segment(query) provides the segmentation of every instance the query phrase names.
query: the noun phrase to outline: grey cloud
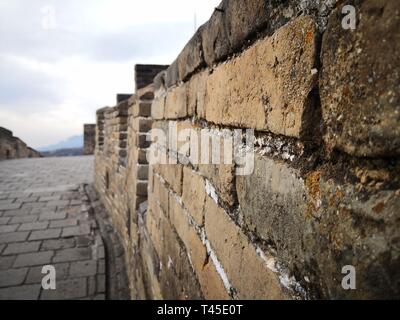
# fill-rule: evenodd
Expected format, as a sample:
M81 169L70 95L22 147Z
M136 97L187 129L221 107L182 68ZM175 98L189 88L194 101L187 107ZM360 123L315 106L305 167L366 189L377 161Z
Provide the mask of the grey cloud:
M0 12L0 52L11 55L18 54L23 54L39 61L51 62L59 60L67 56L83 56L102 61L113 62L125 62L131 60L151 59L160 55L160 51L169 56L174 56L178 54L181 46L188 40L191 34L191 24L187 22L173 23L144 24L115 31L105 29L99 30L99 26L91 26L84 23L84 13L79 14L79 10L75 10L77 13L75 18L73 7L70 3L77 3L73 1L67 1L62 4L62 12L57 19L57 25L55 29L43 29L41 23L41 15L40 8L47 2L43 1L24 1L23 7L20 0L17 3L5 10ZM83 8L88 8L86 3ZM20 19L15 19L16 15Z
M34 111L42 111L47 108L50 109L56 104L62 101L62 96L59 88L62 86L62 80L58 78L50 76L42 72L29 70L16 63L5 62L0 56L0 104L5 108L9 108L13 111Z

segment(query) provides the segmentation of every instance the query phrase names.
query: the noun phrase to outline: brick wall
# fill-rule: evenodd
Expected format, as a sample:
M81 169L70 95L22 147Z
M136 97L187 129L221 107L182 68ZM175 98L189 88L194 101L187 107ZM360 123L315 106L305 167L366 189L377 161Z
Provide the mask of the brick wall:
M14 137L12 132L4 128L0 127L0 160L14 159L23 158L34 158L41 157L41 154L35 150L27 146L23 141L16 137Z
M96 185L124 241L130 276L132 298L173 299L290 299L399 298L400 181L399 80L395 66L399 63L399 3L395 0L347 1L356 7L358 22L355 31L342 29L342 4L331 1L286 1L281 3L253 0L249 1L223 1L207 23L200 28L171 65L155 77L153 86L138 91L128 106L127 162L117 162L120 150L116 139L118 107L98 111L96 158ZM356 273L356 291L342 288L343 266L354 266ZM203 139L217 142L212 146L220 162L196 161L196 155L206 154L205 160L211 160ZM146 164L146 152L167 161ZM219 158L223 153L232 155L231 162ZM165 132L166 142L156 134ZM170 143L175 136L180 138L177 143Z

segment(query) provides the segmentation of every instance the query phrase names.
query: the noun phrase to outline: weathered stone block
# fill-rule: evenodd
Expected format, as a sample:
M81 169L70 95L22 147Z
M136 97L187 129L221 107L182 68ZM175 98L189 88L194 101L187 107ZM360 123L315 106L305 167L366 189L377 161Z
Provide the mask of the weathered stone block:
M299 255L303 249L301 240L303 233L306 229L305 224L305 216L308 209L307 195L303 180L298 177L298 172L284 164L261 156L256 153L254 161L254 170L252 174L247 176L236 176L236 183L237 194L245 225L249 229L256 232L258 236L267 241L272 240L278 247L278 253L281 254L281 250L286 247L289 251L282 258L287 261L290 261L290 256L294 257Z
M182 193L183 166L180 164L160 164L162 165L155 166L155 170L162 176L169 185L173 191L179 195L183 194Z
M49 230L32 231L31 235L29 237L29 241L34 240L41 240L58 238L59 237L61 233L61 229L47 229Z
M138 132L146 132L150 130L152 125L152 121L151 119L138 117L133 120L133 129Z
M186 85L181 85L168 91L166 96L165 109L165 113L164 115L166 119L176 119L183 118L187 116L187 89Z
M210 181L215 188L217 192L219 197L226 203L231 206L235 203L234 191L235 185L234 186L235 170L235 165L233 164L230 165L226 164L217 165L213 164L199 164L199 172Z
M41 265L45 265L50 263L54 253L53 251L41 251L43 252L27 253L18 255L16 261L15 259L14 266L15 268L29 266Z
M148 139L148 134L137 134L136 137L136 147L143 148L148 148L150 146L151 142L149 138Z
M207 92L205 104L206 119L214 123L267 130L277 134L300 137L307 129L302 126L313 111L309 106L311 102L309 97L315 85L316 77L313 73L316 63L317 47L316 43L317 31L314 21L310 17L304 16L298 18L280 29L271 37L263 39L255 44L238 57L216 68L207 81Z
M164 216L160 211L161 208L158 205L156 201L150 201L150 205L149 207L148 214L146 217L146 228L150 237L152 241L152 243L158 254L159 255L163 254L162 253L162 233L160 229L160 219L164 219Z
M177 200L173 195L170 195L170 207L169 209L171 222L175 228L179 236L185 245L187 253L190 255L190 259L197 275L203 294L206 299L229 299L229 296L220 277L217 272L212 262L207 259L206 249L199 236L193 226L191 226L187 217L183 209Z
M190 214L198 225L203 225L204 209L205 202L206 196L204 179L189 168L184 166L183 171L183 188L182 199L185 206L188 210Z
M394 0L368 0L357 6L357 17L359 21L355 31L342 29L341 22L343 18L340 7L331 14L326 32L324 33L321 58L323 66L320 87L323 117L327 127L327 133L325 140L330 148L338 148L350 154L363 157L396 156L400 155L400 113L399 109L400 101L400 80L397 67L400 63L400 31L399 1Z
M206 94L207 80L209 73L208 71L203 71L203 72L196 74L192 77L188 83L188 116L192 116L196 114L201 118L205 118L205 112L204 107Z
M154 176L154 182L153 180L154 186L154 191L152 195L152 201L157 201L161 204L160 205L164 212L168 215L168 209L169 193L167 188L166 187L160 180L157 176Z
M138 89L136 93L136 96L138 100L153 100L154 98L154 86L153 84L149 84L149 85L141 89Z
M210 66L219 61L224 57L228 56L231 51L231 46L228 39L229 39L227 30L225 26L223 16L227 6L227 1L223 1L218 7L219 10L215 10L209 20L204 26L202 34L202 44L204 56L206 63Z
M147 185L148 187L147 181L137 181L136 190L136 195L139 196L147 196Z
M170 195L169 204L170 219L172 224L185 245L187 249L187 251L194 260L193 262L197 270L200 270L204 263L206 259L206 248L202 243L196 231L192 225L191 227L188 217L184 211L180 204L174 195Z
M0 288L3 287L18 286L22 285L25 279L26 275L28 271L28 268L20 268L18 269L13 269L2 271L1 270L0 277Z
M149 166L147 165L140 165L139 163L136 167L137 173L137 175L136 175L139 180L147 180L148 176L148 172Z
M166 71L165 82L166 87L169 88L173 87L174 86L178 83L179 79L178 63L177 58L168 68Z
M215 251L223 267L226 272L231 285L235 288L240 299L283 299L286 297L281 288L277 275L269 269L257 254L253 246L242 232L229 217L211 198L207 198L205 214L205 225L206 235L210 241L212 247Z
M132 108L133 108L133 116L136 117L142 116L143 117L147 117L151 116L151 103L149 102L139 102L135 104L134 104ZM122 131L127 131L125 130L119 130Z
M164 113L166 97L165 96L161 96L153 100L153 101L151 109L151 115L153 119L158 120L163 119L164 117Z
M194 72L200 68L205 64L202 52L202 39L201 35L202 31L202 27L200 27L191 39L185 46L179 55L177 60L178 66L179 81L184 81Z
M33 252L37 252L39 249L41 243L40 241L32 242L13 243L9 244L5 250L4 249L3 255L7 255L25 253Z
M154 79L154 88L155 98L165 95L167 89L166 84L166 76L167 74L166 69L158 74L157 75Z
M158 253L162 266L159 277L162 294L164 299L199 299L201 296L201 290L192 268L185 248L181 246L178 236L160 209L156 203L151 210L156 212L157 218L154 220L158 222L152 226L157 226L158 231L154 230L154 232L157 232L162 237L156 236L155 239L158 243L159 251Z

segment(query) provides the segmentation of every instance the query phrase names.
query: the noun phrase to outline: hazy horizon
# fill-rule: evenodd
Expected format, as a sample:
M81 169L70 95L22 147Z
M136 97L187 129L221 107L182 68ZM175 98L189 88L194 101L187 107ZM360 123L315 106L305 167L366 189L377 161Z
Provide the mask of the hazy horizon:
M134 65L138 63L169 64L173 61L193 34L196 28L208 20L220 0L199 0L173 1L152 0L144 1L121 0L53 1L35 0L29 1L15 0L11 2L0 1L0 35L3 40L0 44L0 71L2 75L0 82L0 126L7 128L33 148L41 148L83 133L83 123L95 123L95 111L101 107L115 105L115 97L117 93L134 93Z

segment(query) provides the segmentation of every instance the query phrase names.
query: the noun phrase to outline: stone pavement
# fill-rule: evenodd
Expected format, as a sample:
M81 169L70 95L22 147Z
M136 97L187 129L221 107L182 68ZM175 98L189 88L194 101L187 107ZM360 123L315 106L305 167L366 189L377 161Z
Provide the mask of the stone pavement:
M105 258L104 245L93 217L89 212L89 204L82 185L92 181L93 169L93 156L80 157L27 159L0 161L0 299L105 299ZM53 265L56 271L56 290L43 290L41 283L44 276L41 272L44 265Z

